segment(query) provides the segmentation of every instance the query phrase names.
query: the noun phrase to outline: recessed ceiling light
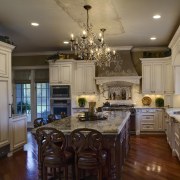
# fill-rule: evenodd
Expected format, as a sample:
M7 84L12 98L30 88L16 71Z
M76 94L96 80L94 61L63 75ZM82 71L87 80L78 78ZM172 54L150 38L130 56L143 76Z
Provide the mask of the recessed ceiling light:
M154 37L149 38L152 40L156 40L158 38Z
M39 26L39 23L33 22L30 24L33 26Z
M152 17L155 19L160 19L161 17L161 15L157 14Z
M69 42L67 41L62 42L65 44L69 44Z

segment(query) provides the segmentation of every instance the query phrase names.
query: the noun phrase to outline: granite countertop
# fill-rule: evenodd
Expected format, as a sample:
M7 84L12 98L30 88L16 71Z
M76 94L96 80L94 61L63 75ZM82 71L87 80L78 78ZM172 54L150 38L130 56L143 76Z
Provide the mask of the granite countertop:
M171 117L175 118L177 121L178 122L180 123L180 114L175 114L173 113L179 111L180 113L180 108L169 108L167 109L166 110L167 114Z
M99 131L103 134L119 134L124 125L128 119L130 115L130 112L128 111L111 111L109 112L105 112L105 115L107 115L107 119L105 120L87 121L80 121L78 118L78 114L72 115L74 116L67 117L63 119L47 124L40 127L52 127L57 129L61 131L66 134L69 134L74 130L78 128L90 128L95 129ZM32 131L33 135L35 133L37 128L34 128Z
M18 118L25 116L28 116L25 114L12 114L12 117L13 119Z
M87 107L72 107L72 109L90 109Z
M164 109L166 107L162 107L150 106L134 106L135 109Z

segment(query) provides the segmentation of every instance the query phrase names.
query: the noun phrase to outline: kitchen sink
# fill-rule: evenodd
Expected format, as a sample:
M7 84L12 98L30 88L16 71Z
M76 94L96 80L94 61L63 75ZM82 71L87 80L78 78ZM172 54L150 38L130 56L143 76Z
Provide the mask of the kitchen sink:
M180 111L174 111L173 114L180 115Z

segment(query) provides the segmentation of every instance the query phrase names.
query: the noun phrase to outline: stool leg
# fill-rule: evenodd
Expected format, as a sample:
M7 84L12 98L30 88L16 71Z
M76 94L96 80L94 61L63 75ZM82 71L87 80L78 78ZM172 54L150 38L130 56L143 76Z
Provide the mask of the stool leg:
M102 180L102 168L101 166L98 170L98 180Z
M68 180L68 165L66 165L65 168L65 180Z
M43 180L47 180L47 168L44 164L43 167Z
M79 180L79 174L77 165L75 165L75 168L76 180Z
M72 165L72 178L76 176L75 169L75 165L73 163Z

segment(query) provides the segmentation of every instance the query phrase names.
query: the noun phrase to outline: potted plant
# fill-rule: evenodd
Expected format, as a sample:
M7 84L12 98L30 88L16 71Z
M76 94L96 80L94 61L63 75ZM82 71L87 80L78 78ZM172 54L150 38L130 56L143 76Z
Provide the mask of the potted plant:
M157 107L163 107L164 105L164 99L160 97L155 99L155 103Z
M86 104L86 98L82 97L78 98L78 103L80 107L84 107Z

